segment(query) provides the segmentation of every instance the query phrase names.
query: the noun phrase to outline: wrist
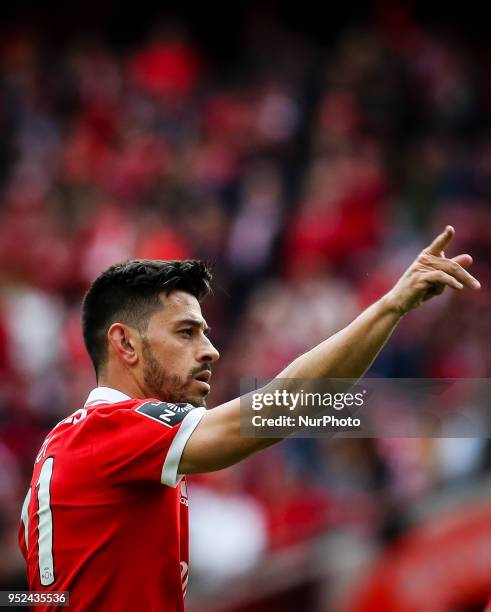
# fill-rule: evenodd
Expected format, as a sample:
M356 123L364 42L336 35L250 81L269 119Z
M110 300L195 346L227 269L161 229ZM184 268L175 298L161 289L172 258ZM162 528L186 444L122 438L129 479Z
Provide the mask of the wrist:
M380 297L379 303L382 310L385 314L393 316L400 319L408 312L403 306L400 300L393 290L391 290L381 298Z

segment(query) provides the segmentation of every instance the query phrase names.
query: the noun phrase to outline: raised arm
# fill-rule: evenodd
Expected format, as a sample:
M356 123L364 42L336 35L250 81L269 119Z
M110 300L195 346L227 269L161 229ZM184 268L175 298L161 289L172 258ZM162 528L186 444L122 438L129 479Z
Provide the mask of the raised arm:
M479 289L481 284L465 270L472 264L472 258L464 253L452 259L445 258L445 250L456 231L448 225L445 230L426 248L419 255L389 292L363 312L349 325L296 359L279 374L278 378L303 380L307 379L336 378L358 379L366 372L404 315L425 301L442 293L446 285L459 291L464 288ZM256 451L278 442L280 438L269 439L240 436L240 398L236 398L207 412L189 439L183 452L179 467L179 474L206 472L221 469L236 463Z

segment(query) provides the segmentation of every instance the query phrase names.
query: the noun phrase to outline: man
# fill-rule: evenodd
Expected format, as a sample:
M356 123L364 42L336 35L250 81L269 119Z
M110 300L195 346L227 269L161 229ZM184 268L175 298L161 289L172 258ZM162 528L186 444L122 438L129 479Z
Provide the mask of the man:
M210 389L211 366L220 356L207 337L208 329L199 304L209 291L211 275L203 263L195 261L160 261L134 260L110 268L97 278L86 295L83 307L84 339L95 368L99 386L91 392L84 407L59 423L47 436L35 460L33 477L22 511L19 542L27 562L29 589L41 591L70 591L70 610L183 610L188 574L188 502L184 475L222 469L279 440L240 436L239 397L207 412L204 403ZM447 259L443 253L455 231L449 226L422 252L389 293L372 305L347 327L296 359L279 376L286 379L359 378L364 374L405 313L448 287L479 289L479 282L466 271L473 261L469 254Z

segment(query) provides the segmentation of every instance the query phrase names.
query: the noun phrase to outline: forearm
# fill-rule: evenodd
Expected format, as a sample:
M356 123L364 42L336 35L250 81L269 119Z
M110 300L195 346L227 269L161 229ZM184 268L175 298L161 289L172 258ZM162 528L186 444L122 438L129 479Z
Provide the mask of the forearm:
M278 378L291 379L335 378L358 379L365 373L387 341L400 320L402 316L393 305L390 296L386 295L366 309L349 325L296 359L279 374Z
M280 373L279 378L298 379L327 378L337 378L358 379L366 372L390 336L403 315L432 297L440 295L446 286L459 290L467 287L475 290L480 288L480 283L464 269L472 265L472 258L465 253L452 259L445 258L444 251L454 234L454 229L448 225L445 230L425 249L417 257L389 293L367 309L348 326L297 359Z

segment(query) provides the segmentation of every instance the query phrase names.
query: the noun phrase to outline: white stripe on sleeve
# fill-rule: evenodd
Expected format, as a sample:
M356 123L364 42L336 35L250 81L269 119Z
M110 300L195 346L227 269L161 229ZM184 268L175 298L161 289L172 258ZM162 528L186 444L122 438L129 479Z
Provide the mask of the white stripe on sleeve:
M177 473L183 450L189 438L205 413L206 408L197 408L190 411L188 415L183 420L180 426L179 430L174 438L168 451L163 466L161 476L161 483L168 486L175 488L184 476Z

